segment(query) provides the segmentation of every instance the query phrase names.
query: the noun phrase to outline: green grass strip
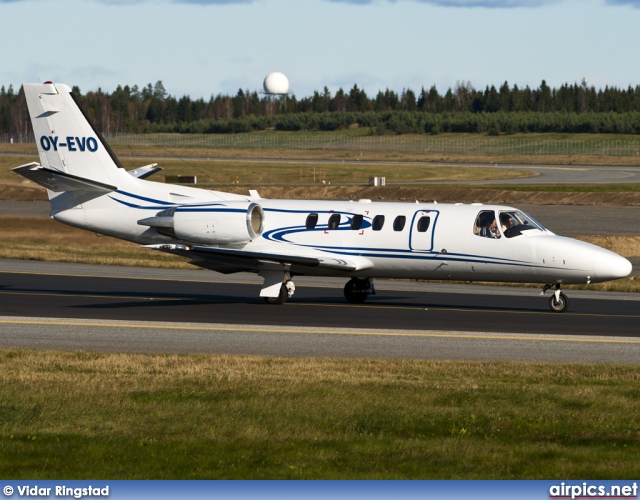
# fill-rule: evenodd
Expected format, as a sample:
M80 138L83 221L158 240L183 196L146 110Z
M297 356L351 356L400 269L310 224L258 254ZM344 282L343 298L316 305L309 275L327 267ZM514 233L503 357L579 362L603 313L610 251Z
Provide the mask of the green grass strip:
M277 479L372 479L424 478L429 479L560 479L637 477L640 472L640 376L636 366L576 364L284 358L235 356L130 355L32 351L0 349L0 477L16 479Z

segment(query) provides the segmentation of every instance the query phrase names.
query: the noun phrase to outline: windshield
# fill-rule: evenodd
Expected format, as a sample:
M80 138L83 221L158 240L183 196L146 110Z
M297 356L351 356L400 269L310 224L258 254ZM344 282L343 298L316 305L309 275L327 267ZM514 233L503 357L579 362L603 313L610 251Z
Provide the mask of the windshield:
M510 238L520 235L523 231L535 229L542 231L547 230L534 219L523 212L518 210L514 210L512 211L501 211L499 217L501 230L505 237Z

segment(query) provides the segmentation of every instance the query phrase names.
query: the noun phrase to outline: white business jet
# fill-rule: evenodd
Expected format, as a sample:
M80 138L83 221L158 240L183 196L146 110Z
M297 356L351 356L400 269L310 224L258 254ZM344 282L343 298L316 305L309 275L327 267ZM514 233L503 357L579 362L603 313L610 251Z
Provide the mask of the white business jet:
M589 284L627 277L633 268L628 260L600 247L556 235L518 209L507 206L356 201L309 201L261 199L255 190L246 196L142 180L160 169L154 164L126 172L108 145L79 108L68 85L48 83L23 85L41 161L16 167L13 171L47 188L51 204L51 217L65 224L141 244L147 248L189 258L193 265L227 274L245 271L256 272L264 279L260 294L270 304L281 304L294 294L293 276L299 275L334 276L349 278L343 290L348 302L359 303L375 292L372 278L544 283L542 294L554 287L549 303L552 311L563 312L569 303L560 286L564 284Z

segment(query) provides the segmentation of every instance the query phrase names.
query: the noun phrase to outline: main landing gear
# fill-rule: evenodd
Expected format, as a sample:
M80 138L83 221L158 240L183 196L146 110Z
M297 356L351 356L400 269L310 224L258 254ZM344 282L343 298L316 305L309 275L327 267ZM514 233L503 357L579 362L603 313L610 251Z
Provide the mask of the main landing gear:
M364 302L369 295L375 295L375 290L372 279L366 279L352 278L346 284L344 288L344 296L349 303L359 304ZM281 279L281 274L276 276L264 274L266 278L264 289L281 285L275 290L279 290L277 296L263 296L266 303L276 305L283 304L295 293L295 286L288 272L285 275L284 280L279 283L271 281L267 282L269 278L272 280L279 277Z
M282 284L279 293L277 297L263 297L266 303L280 305L285 303L287 299L291 297L294 293L295 289L294 281L288 280Z
M552 284L546 284L543 289L540 295L544 295L546 291L555 286L555 290L551 297L550 296L549 305L550 309L554 312L563 312L567 309L568 305L568 299L565 294L561 290L561 285L558 283L554 285Z
M375 295L375 290L372 279L367 279L351 278L346 284L344 288L344 296L349 303L363 303L369 295Z

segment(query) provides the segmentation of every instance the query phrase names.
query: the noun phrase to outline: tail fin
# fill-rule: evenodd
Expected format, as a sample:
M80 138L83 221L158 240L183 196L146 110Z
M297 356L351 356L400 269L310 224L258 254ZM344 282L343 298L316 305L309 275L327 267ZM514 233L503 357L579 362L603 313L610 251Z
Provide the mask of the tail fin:
M74 99L69 86L48 82L43 84L27 84L23 85L42 166L45 170L55 171L103 184L117 186L119 180L125 172L120 163L100 134L94 129Z

